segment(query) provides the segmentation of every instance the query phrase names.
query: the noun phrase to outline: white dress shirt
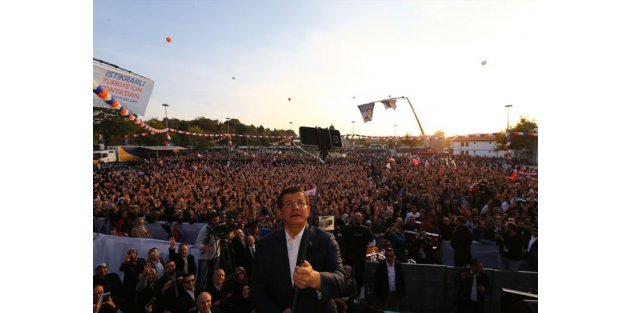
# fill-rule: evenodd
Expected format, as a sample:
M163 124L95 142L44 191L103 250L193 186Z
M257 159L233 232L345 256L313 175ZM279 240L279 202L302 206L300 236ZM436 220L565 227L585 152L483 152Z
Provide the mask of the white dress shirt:
M386 262L388 274L389 290L389 292L396 292L396 288L395 271L395 263L390 266L389 263Z
M294 237L291 237L285 228L285 233L287 244L288 259L290 267L289 268L291 277L291 281L293 285L293 276L295 268L296 268L298 255L300 246L300 242L304 232L305 228L304 226L301 231Z

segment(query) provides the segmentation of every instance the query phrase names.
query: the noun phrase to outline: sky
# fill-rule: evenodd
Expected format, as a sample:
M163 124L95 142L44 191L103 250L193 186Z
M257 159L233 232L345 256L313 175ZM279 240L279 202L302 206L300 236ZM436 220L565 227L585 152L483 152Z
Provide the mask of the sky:
M408 101L399 99L396 110L386 110L381 102L376 102L372 121L364 123L357 105L395 97L408 97L426 134L431 135L441 129L447 136L503 131L508 124L508 103L510 124L514 126L521 116L538 121L538 96L533 83L538 73L535 56L537 49L537 1L141 1L99 0L93 2L93 56L154 80L155 85L143 119L164 118L164 103L168 103L168 117L188 120L201 116L214 119L238 118L242 123L271 128L297 130L299 126L324 127L332 125L343 133L382 136L420 135L420 130Z

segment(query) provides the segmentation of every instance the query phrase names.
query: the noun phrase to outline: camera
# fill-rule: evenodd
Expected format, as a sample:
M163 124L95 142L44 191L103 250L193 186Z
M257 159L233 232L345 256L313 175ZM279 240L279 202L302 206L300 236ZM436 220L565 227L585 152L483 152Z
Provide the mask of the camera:
M230 221L218 224L208 228L208 233L215 236L220 238L225 236L232 231L237 230L238 226L234 221L230 220Z
M339 131L334 129L306 127L303 126L299 128L300 141L302 145L306 145L317 146L321 149L338 148L342 147L341 135Z

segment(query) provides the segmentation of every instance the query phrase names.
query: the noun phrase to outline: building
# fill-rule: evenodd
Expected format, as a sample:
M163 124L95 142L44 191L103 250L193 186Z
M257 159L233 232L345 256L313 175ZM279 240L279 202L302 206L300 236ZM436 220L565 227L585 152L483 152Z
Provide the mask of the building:
M503 150L497 151L496 148L495 136L491 135L484 136L479 136L473 137L459 138L453 139L453 155L463 155L487 157L504 157L506 151ZM512 150L509 152L513 154Z

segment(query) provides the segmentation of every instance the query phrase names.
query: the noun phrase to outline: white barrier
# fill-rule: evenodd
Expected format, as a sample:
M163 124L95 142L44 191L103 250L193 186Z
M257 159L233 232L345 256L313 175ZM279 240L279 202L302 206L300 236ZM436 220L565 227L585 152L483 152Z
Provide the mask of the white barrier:
M148 252L151 248L156 247L160 250L160 255L164 261L168 261L168 251L169 245L168 241L162 240L138 238L122 237L97 233L93 233L93 270L99 263L107 263L108 267L110 273L117 273L123 278L122 274L119 270L120 266L124 261L128 250L132 248L136 248L138 253L138 257L148 259ZM199 249L193 246L189 246L189 253L195 257L195 261L198 262L200 253Z

